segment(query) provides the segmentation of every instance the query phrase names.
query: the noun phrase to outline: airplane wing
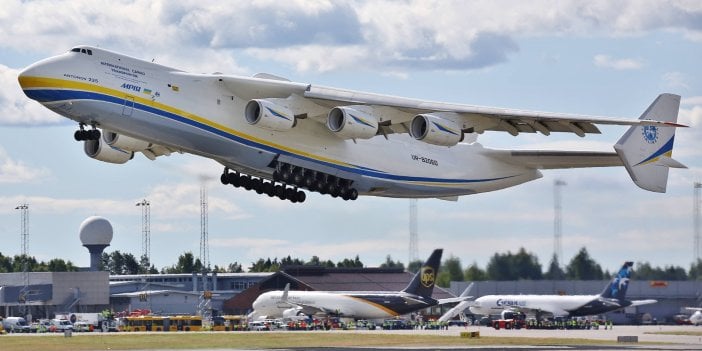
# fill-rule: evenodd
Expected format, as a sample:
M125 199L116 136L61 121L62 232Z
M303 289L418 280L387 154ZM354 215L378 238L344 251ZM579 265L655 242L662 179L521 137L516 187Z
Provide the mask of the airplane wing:
M702 311L702 307L683 307L687 310L696 311Z
M657 303L658 301L654 299L648 299L644 300L635 300L631 301L631 305L629 306L637 306L649 304Z
M287 106L297 118L309 118L325 124L327 115L333 108L343 106L363 107L364 111L376 118L379 126L378 134L409 133L413 117L422 114L432 114L443 120L448 120L465 132L502 131L514 135L539 132L547 136L552 132L567 132L582 136L591 133L600 134L596 125L655 125L682 126L675 123L651 120L629 119L520 110L430 101L356 91L292 82L286 79L267 74L261 74L251 77L221 75L218 80L234 95L242 100L261 99L276 99L278 103Z

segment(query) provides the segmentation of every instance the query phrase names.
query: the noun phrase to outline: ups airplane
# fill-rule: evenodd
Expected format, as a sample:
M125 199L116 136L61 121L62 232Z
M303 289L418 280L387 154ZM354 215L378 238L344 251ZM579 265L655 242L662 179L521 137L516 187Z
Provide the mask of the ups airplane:
M405 198L437 198L454 201L459 196L503 189L540 178L542 169L623 166L640 188L665 193L669 167L685 167L671 158L680 100L678 95L660 94L638 120L528 111L418 100L299 83L268 74L247 77L217 74L195 74L91 46L77 46L65 53L34 63L19 74L19 82L25 94L51 110L79 123L74 139L84 142L84 151L90 158L121 165L140 153L152 160L176 152L185 152L212 159L223 165L221 182L294 202L303 202L306 196L302 189L354 201L359 195ZM580 136L600 132L597 125L622 125L630 127L609 152L546 150L501 150L487 148L476 142L477 135L486 131L505 132L515 136L521 133L570 133Z

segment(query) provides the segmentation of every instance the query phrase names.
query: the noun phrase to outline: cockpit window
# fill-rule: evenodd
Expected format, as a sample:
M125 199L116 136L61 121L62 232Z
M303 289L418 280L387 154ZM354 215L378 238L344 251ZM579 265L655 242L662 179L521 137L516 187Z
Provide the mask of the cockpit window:
M84 53L82 54L92 55L92 50L83 48L74 48L70 50L71 52Z

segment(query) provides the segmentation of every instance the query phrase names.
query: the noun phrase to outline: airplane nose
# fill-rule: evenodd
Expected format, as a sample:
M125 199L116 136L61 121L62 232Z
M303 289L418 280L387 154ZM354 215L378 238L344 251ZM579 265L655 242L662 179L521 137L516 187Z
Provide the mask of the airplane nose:
M37 76L37 64L33 64L22 70L18 75L18 79L19 85L23 88L21 89L25 89L29 88L30 79L28 78L32 77Z

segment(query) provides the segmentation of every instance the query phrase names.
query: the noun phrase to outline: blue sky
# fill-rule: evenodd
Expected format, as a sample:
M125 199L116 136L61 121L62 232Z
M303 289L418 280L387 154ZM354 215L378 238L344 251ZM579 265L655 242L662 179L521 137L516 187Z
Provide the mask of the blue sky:
M20 213L13 208L26 201L30 205L29 252L40 260L60 257L86 267L90 258L78 239L79 224L91 214L109 218L116 231L110 250L141 254L141 212L134 204L146 197L151 203L152 262L159 268L174 263L184 251L199 252L199 187L204 182L209 190L210 263L224 265L236 261L246 266L260 257L292 256L307 259L314 255L335 261L358 255L367 266L379 265L389 255L406 263L408 255L409 200L363 197L352 203L312 194L304 204L292 204L222 185L217 181L222 168L215 162L189 155L174 155L151 161L139 155L125 165L112 165L89 159L72 137L76 126L25 97L17 85L16 73L34 61L66 51L76 44L91 44L194 72L220 72L247 75L268 72L302 82L425 99L481 105L632 118L637 118L661 91L683 95L679 121L692 127L678 130L674 157L691 168L671 171L667 194L649 193L634 186L623 168L547 171L540 180L497 192L463 197L457 202L419 200L419 253L422 258L438 247L459 258L465 266L475 261L484 268L493 252L517 251L521 246L536 254L546 267L553 251L553 181L560 178L569 184L563 188L563 253L567 261L584 245L604 269L615 270L624 259L688 267L693 258L693 182L702 180L699 144L702 120L702 4L692 1L504 1L482 2L446 1L287 1L225 2L217 1L5 1L0 13L0 154L0 252L9 256L20 253ZM521 135L487 132L477 140L488 147L609 150L626 128L602 127L603 134L582 138L572 135Z

